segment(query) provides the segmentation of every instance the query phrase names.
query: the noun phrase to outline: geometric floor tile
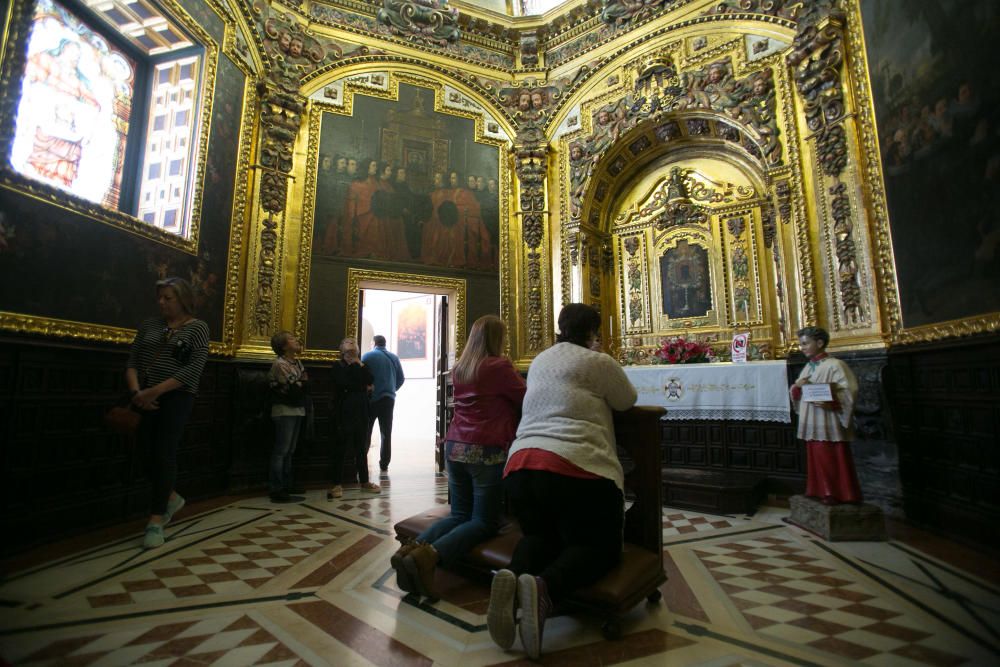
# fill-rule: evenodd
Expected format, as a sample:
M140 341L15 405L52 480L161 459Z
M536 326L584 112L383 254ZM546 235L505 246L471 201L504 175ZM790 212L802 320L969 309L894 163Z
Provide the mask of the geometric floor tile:
M664 509L663 533L664 538L684 534L710 531L729 528L746 523L742 521L720 517L688 512L683 512L668 508Z
M344 534L327 520L306 514L293 512L263 519L223 538L183 550L177 558L158 561L152 569L135 572L88 596L88 601L92 608L100 608L165 601L218 594L225 595L243 595L251 592Z
M240 498L201 511L193 505L170 527L163 549L143 551L139 531L104 543L95 538L89 548L65 547L56 555L40 549L26 569L10 568L0 581L0 665L187 665L354 666L387 665L454 667L509 664L530 665L518 640L507 652L490 641L486 620L490 582L469 583L458 573L438 570L435 580L442 599L435 601L402 592L388 560L397 547L392 523L447 501L447 479L432 468L428 443L420 442L412 460L397 457L401 438L389 472L372 478L383 486L378 495L347 485L342 498L327 501L325 489L310 489L300 504L274 505L266 497ZM940 560L908 543L825 543L783 522L788 508L765 506L752 516L720 516L663 508L664 564L670 578L659 588L665 597L658 605L642 601L621 617L622 640L609 642L601 635L602 617L585 613L551 617L545 626L543 664L713 667L811 664L910 667L921 665L1000 665L1000 642L990 631L1000 626L1000 593L986 561L977 572Z
M790 539L769 535L698 546L693 551L750 626L759 633L859 661L867 661L876 657L880 660L904 656L919 663L932 664L962 664L967 658L921 644L933 636L906 619L903 613L860 584L817 562L817 556Z
M156 664L185 665L265 665L279 663L285 665L306 665L290 650L248 616L243 615L234 620L230 617L172 623L156 626L136 636L134 632L120 632L107 635L85 636L57 642L23 658L18 664L30 667L101 664L106 665Z

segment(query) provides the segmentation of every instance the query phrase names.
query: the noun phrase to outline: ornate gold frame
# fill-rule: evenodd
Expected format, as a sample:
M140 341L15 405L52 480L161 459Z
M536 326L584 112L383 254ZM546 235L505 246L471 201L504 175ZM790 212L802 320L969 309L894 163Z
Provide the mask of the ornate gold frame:
M208 144L211 128L214 90L219 53L219 46L206 30L197 23L176 0L158 0L164 9L199 41L205 49L204 57L205 63L199 87L202 102L199 132L197 138L198 148L191 201L190 231L186 239L147 224L135 217L120 211L105 208L14 172L5 165L0 167L0 186L98 222L105 223L141 237L150 239L192 255L197 255ZM34 4L29 0L15 0L5 29L4 66L0 81L0 89L9 92L0 103L0 127L12 127L15 121L16 105L20 96L15 94L12 87L18 79L17 71L23 56L9 57L11 45L23 46L26 36L20 33ZM213 9L230 30L228 20L210 3ZM9 140L5 140L0 147L5 152L9 150Z
M0 170L0 186L47 203L59 209L71 211L197 256L208 145L211 134L215 83L218 66L218 43L174 0L161 0L164 7L205 46L205 71L202 78L203 104L192 204L191 237L184 239L145 224L132 216L87 204L87 210L81 210L76 199L64 200L66 193L56 196L38 191L38 185L4 169ZM231 356L235 349L237 313L239 309L240 270L247 205L248 182L243 175L250 160L254 132L253 123L256 95L252 82L252 74L233 50L235 46L229 36L235 28L232 18L216 0L208 0L206 4L218 15L224 26L226 47L224 52L247 77L241 114L241 131L238 146L238 161L234 176L234 198L230 229L223 311L223 327L219 341L209 341L209 351L214 355ZM131 343L136 330L93 323L0 311L0 330L38 335L123 344ZM16 0L8 9L4 26L2 50L4 61L0 89L9 90L13 75L9 48L20 37L11 29L16 18L23 17L31 0ZM16 110L9 95L0 105L0 121L7 122L7 115ZM19 185L7 180L12 176L25 183Z
M359 301L362 284L383 284L388 289L395 286L407 286L427 289L430 293L439 293L444 290L455 294L454 312L456 327L456 343L455 356L460 355L466 340L467 287L465 279L426 275L365 270L350 268L348 272L346 306L347 312L345 336L352 336L358 329L358 319ZM340 358L339 350L305 350L303 359L320 360L335 360Z
M499 148L498 177L501 221L498 277L502 318L511 330L510 311L512 284L510 261L512 250L510 216L510 171L506 154L507 142L484 135L484 120L480 114L460 110L444 105L444 87L446 83L457 88L457 82L445 81L401 67L397 64L371 62L362 69L355 67L333 73L330 77L310 82L310 89L320 89L331 81L371 70L388 73L388 90L379 90L346 82L344 86L344 106L338 107L311 100L308 115L308 141L306 149L304 194L302 203L294 320L294 331L307 341L307 330L313 233L320 132L323 112L352 116L354 96L360 94L391 100L398 100L400 82L432 90L434 94L434 111L473 120L475 124L474 141ZM462 295L459 300L461 334L459 348L465 343L465 279L450 278L404 272L372 271L348 267L349 290L355 289L354 275L370 276L362 279L409 285L422 285L455 289L461 284ZM335 359L340 357L336 350L307 349L305 356L318 359ZM470 91L461 90L497 118L503 118L490 104ZM356 331L356 291L352 309L347 312L348 332ZM347 305L352 308L350 296Z

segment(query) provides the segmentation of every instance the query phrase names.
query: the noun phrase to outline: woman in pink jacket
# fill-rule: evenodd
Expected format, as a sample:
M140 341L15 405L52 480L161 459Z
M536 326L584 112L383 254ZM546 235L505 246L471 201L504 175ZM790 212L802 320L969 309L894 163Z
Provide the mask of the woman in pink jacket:
M499 528L502 499L502 477L509 447L515 436L526 387L525 382L508 358L503 355L505 328L499 317L488 315L478 319L473 325L466 347L452 371L454 388L454 415L446 435L446 453L451 509L450 516L435 523L417 537L416 541L400 548L391 560L401 589L434 598L434 570L439 562L451 564L477 545L494 535Z

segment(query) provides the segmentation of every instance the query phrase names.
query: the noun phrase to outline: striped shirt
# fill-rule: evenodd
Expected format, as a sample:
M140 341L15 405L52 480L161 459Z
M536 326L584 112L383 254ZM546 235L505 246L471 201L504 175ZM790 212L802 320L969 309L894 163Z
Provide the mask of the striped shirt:
M183 386L179 389L196 395L199 382L208 354L209 332L207 323L194 318L175 330L169 329L162 317L154 317L143 321L140 325L130 350L127 367L136 369L141 389L152 387L170 378L178 380Z

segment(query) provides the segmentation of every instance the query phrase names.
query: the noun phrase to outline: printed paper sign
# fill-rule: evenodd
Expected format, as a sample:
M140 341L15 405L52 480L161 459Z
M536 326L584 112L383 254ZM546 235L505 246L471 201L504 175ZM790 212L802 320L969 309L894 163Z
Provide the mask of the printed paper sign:
M830 402L834 400L832 388L832 385L828 383L810 383L802 386L802 396L801 400L807 402Z
M748 340L750 335L749 333L741 333L734 335L731 345L732 361L734 363L745 363L747 360Z

